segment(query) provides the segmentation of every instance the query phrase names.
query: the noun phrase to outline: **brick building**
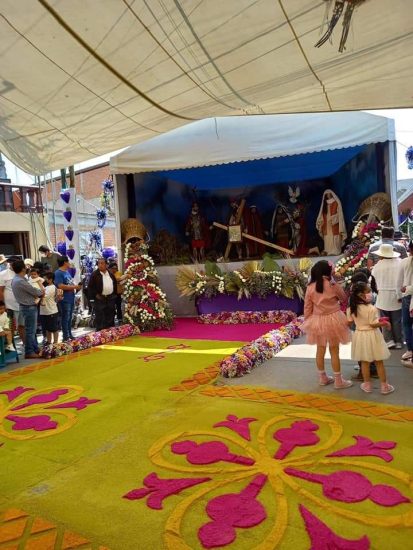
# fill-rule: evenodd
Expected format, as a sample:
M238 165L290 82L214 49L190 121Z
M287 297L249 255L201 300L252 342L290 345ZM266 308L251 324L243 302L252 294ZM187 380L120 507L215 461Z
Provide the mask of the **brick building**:
M95 166L82 169L75 171L75 183L77 198L77 206L80 244L80 250L81 254L85 253L88 241L89 232L96 228L96 209L101 207L102 182L109 176L109 163L107 162ZM64 234L62 202L60 199L61 181L60 177L49 180L43 191L43 199L48 211L50 237L52 245L56 246L57 242L65 240ZM112 247L116 249L115 230L115 219L113 215L108 215L105 227L102 229L104 247Z

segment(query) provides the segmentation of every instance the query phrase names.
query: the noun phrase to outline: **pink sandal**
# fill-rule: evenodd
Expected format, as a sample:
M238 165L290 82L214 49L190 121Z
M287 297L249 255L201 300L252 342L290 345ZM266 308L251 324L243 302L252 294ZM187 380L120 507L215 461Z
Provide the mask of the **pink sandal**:
M334 378L330 376L328 376L324 371L323 373L319 375L319 385L321 386L325 386L333 383L334 382Z
M335 375L334 384L334 388L337 389L345 389L350 387L354 384L349 380L344 379L341 374L337 374L339 375Z
M366 393L370 393L372 392L372 388L370 380L369 382L365 382L360 385L361 390L365 392Z
M382 385L381 383L381 393L382 395L386 395L391 393L395 391L395 387L387 383L383 383Z

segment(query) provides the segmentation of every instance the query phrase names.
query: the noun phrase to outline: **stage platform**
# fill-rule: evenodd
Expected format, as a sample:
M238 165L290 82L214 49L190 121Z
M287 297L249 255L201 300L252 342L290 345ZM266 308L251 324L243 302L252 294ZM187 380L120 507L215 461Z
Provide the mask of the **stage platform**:
M166 294L169 302L171 303L174 314L180 317L188 317L197 316L197 312L194 300L191 300L187 297L181 297L175 283L177 272L181 266L157 266L157 270L160 278L160 286ZM238 270L249 260L245 260L237 262L218 263L222 271L231 271ZM320 260L327 260L334 263L342 256L324 256L320 257L310 257L311 261L315 263ZM281 267L285 264L296 264L299 258L293 258L289 260L281 259L276 261ZM204 270L203 264L189 264L185 266L197 270Z

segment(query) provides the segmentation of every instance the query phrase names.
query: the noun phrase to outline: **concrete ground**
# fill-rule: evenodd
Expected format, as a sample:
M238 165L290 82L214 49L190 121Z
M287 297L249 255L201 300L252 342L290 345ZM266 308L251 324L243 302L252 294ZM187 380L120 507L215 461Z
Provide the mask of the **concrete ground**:
M260 386L311 393L326 394L353 400L380 402L404 406L413 406L413 370L404 366L400 363L401 355L407 350L391 350L391 356L385 363L388 380L397 390L391 394L383 396L379 392L380 384L379 379L373 379L373 392L369 394L364 393L360 388L360 382L353 380L353 387L343 390L335 390L332 384L321 388L318 384L318 379L315 364L316 347L305 344L305 337L301 337L292 344L280 352L275 358L268 361L255 369L249 374L241 378L228 379L220 378L217 384ZM351 345L341 346L342 371L345 378L349 378L356 372L353 367L357 364L352 361L350 351ZM326 373L332 373L329 357L326 361Z

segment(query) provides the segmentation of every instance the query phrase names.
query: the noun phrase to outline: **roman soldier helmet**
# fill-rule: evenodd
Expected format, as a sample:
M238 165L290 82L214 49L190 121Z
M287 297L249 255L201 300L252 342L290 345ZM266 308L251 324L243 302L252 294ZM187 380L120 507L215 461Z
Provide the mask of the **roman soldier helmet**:
M134 238L138 238L145 241L148 240L148 234L146 229L144 225L138 220L134 218L128 218L121 223L121 231L122 243L126 244L130 239Z

